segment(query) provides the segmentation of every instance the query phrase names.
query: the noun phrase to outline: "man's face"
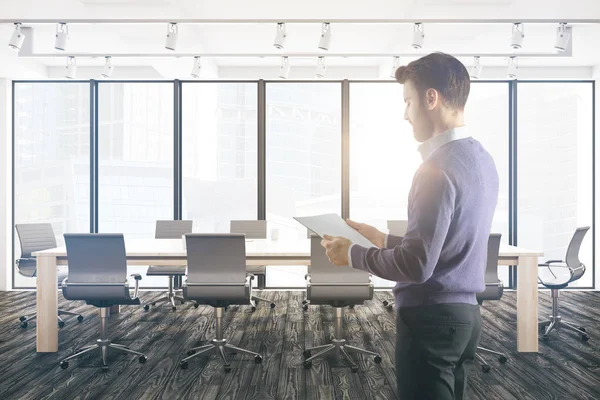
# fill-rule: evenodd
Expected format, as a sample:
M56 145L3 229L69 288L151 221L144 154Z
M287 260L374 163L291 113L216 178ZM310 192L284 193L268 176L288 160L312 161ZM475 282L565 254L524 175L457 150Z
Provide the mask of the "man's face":
M433 133L433 125L431 121L431 111L429 110L424 98L424 95L420 95L410 80L404 83L404 99L406 106L404 115L404 119L408 121L412 126L415 139L419 142L423 142L429 139Z

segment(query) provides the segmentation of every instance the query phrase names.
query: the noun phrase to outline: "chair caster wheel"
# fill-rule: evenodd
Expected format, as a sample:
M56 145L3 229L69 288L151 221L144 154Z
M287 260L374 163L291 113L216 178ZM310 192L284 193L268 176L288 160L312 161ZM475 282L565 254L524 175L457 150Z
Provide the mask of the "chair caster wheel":
M308 311L308 304L304 304L306 305L302 305L304 306L302 307L304 311Z
M182 300L180 301L181 305L185 304L185 302L186 301Z
M146 311L148 311L150 307L149 305L146 305L142 308Z
M82 322L84 318L82 315L81 315L77 316L77 318L78 322Z
M28 324L27 322L22 322L20 326L22 327L20 328L27 328Z
M498 358L499 362L503 364L507 362L507 358L505 356L501 356Z
M577 329L583 332L586 332L586 329L583 327L578 327Z
M262 363L263 357L260 355L256 355L254 358L255 363L258 364Z
M188 363L186 362L182 362L184 361L180 362L180 368L185 370L186 369L188 368Z
M304 358L306 359L310 358L312 354L311 355L311 351L307 350L306 349L303 353Z
M390 303L386 300L385 299L382 303L384 307L387 307L389 304Z
M176 311L176 307L174 306L171 308L174 313Z
M22 316L18 319L22 322L25 321L26 317L24 316Z
M58 324L59 328L65 327L63 326L65 325L64 321L59 321Z
M190 356L196 353L197 352L193 350L189 350L187 353L188 356Z
M69 367L69 363L66 361L62 361L61 363L60 361L60 365L59 363L61 369L63 369L63 370L68 368Z
M548 335L543 335L542 338L543 341L547 342L549 339Z
M307 361L303 363L305 368L306 369L310 369L312 366L312 361Z
M147 357L144 355L140 355L138 359L139 363L143 364L147 361Z
M228 373L231 371L231 366L227 365L224 366L224 370L227 374Z
M256 311L256 307L254 306L251 307L251 312L255 312Z
M194 305L193 305L196 310L199 306L199 304L198 303L194 303Z
M583 336L582 334L581 340L585 342L589 341L589 335L585 334Z
M357 373L358 371L358 366L354 365L352 367L351 365L351 370L353 373Z
M382 362L382 358L378 355L376 356L374 356L374 361L376 364L380 364Z
M483 365L482 366L482 370L484 373L488 373L491 369L489 365L485 364Z
M390 305L386 306L386 309L391 311L392 309L393 311L393 306L392 304L388 304Z
M308 300L303 300L302 303L304 305L308 304Z
M102 372L106 372L105 373L109 371L109 367L107 365L103 365L101 368Z
M349 307L350 309L354 309L355 307L355 305L350 305Z
M276 305L275 303L271 303L270 306L271 309L273 309L277 306Z
M156 302L152 302L151 304L152 306L156 306Z

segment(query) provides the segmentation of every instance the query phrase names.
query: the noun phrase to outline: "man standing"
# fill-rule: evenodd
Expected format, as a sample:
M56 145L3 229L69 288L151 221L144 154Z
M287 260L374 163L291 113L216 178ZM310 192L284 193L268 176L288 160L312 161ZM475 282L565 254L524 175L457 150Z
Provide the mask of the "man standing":
M480 336L481 319L475 293L483 292L488 240L498 196L498 174L492 158L479 142L470 136L464 124L464 110L470 90L470 78L465 66L452 56L441 53L432 53L396 70L396 80L404 85L405 119L412 125L415 139L421 143L419 147L423 162L414 176L408 202L408 228L404 237L386 235L371 226L347 220L349 224L380 248L367 248L352 244L347 238L326 236L322 243L332 264L364 270L385 279L397 281L394 291L397 313L396 367L398 392L401 399L426 399L447 400L464 398L467 380L466 363L472 363ZM389 184L393 186L393 171L389 171Z

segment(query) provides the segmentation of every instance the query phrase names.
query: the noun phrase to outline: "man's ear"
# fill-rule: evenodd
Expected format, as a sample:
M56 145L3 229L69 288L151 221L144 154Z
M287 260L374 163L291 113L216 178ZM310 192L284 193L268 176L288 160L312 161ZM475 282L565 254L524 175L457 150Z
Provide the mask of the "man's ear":
M427 107L428 110L433 110L438 104L440 100L439 94L436 89L429 88L425 93L425 103Z

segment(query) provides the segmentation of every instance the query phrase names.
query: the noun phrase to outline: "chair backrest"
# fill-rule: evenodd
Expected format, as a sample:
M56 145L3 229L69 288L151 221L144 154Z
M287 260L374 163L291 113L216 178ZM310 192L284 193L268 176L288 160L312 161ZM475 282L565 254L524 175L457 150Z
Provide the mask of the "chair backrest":
M114 301L129 299L127 276L127 266L125 246L123 234L113 234L90 233L86 234L64 234L69 268L66 290L63 286L63 293L67 299L95 301L101 300Z
M572 276L569 282L571 282L581 278L585 271L585 265L582 264L579 259L579 254L580 248L586 234L591 227L587 226L585 227L580 227L576 229L570 242L567 251L565 258L565 262L572 272Z
M316 285L325 285L329 284L334 285L346 284L353 285L359 284L370 285L371 279L369 273L353 268L336 266L332 264L326 254L326 250L321 244L322 239L316 235L311 235L311 263L309 267L309 272L311 284Z
M246 277L246 258L244 234L186 234L186 238L187 260L188 264L187 271L187 284L208 284L212 283L223 284L241 284L245 283Z
M26 258L30 257L33 252L49 249L57 247L56 239L51 223L33 223L31 224L15 224L20 243L22 257Z
M387 226L390 234L394 235L395 236L404 236L406 233L408 225L408 221L406 220L388 220L387 222Z
M230 232L238 234L245 234L246 239L263 239L267 237L267 220L232 220L230 223Z
M193 228L193 220L157 220L156 222L155 239L180 239L183 235L187 233L191 233Z
M501 234L493 233L489 235L487 249L487 257L485 275L485 290L482 292L477 294L477 299L480 304L485 300L499 300L503 294L503 284L498 275L498 265L499 251L501 239Z

